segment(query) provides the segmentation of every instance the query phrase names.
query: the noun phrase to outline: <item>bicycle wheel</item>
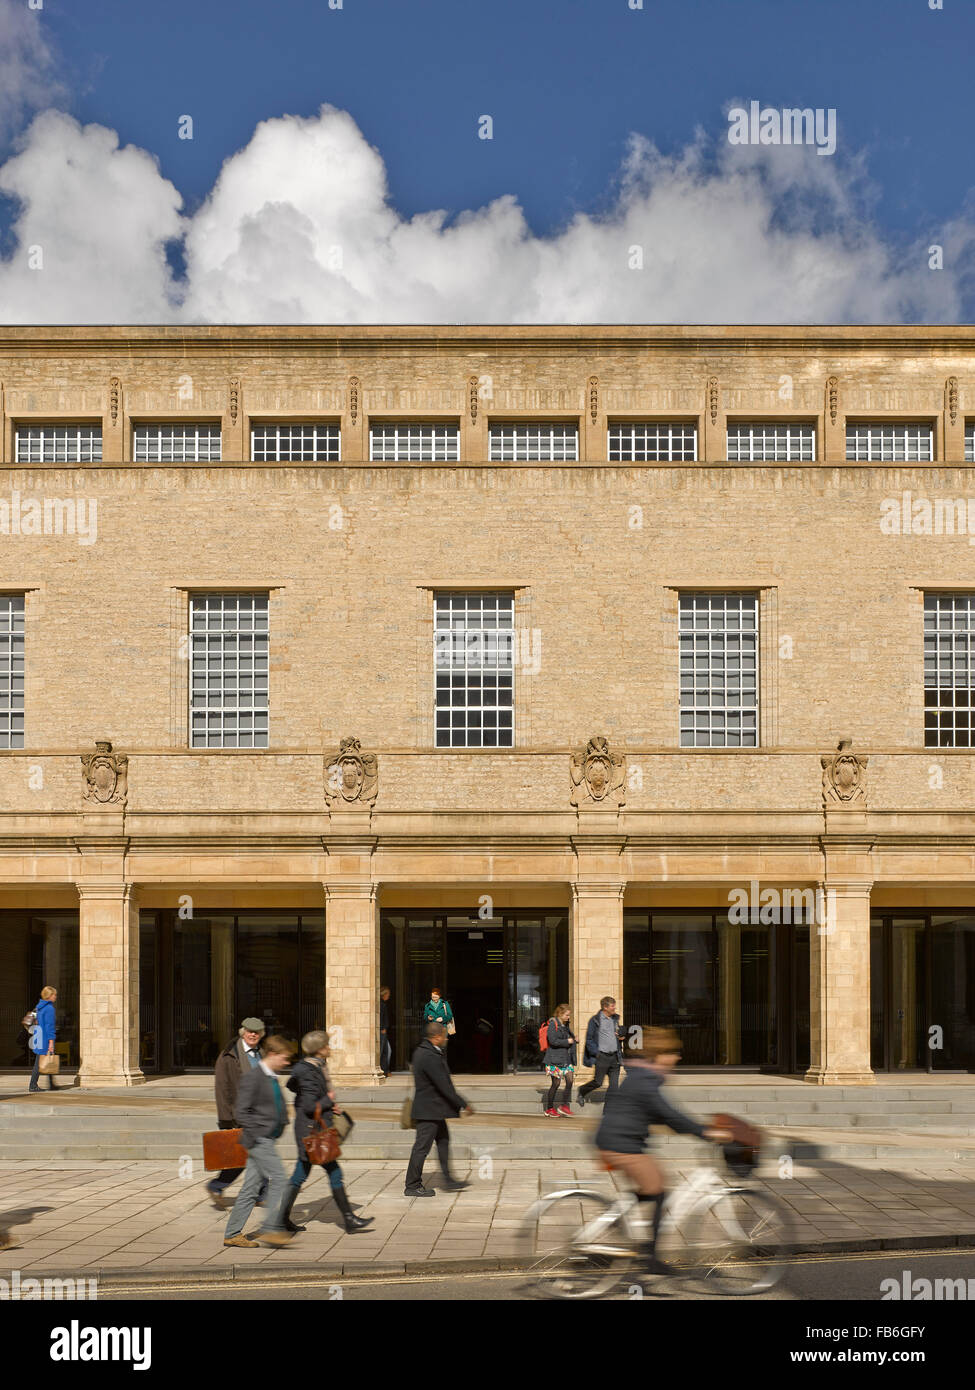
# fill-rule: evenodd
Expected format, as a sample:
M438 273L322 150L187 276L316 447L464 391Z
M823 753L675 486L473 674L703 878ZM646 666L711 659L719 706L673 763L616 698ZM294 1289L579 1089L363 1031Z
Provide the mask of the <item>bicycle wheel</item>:
M786 1261L781 1251L791 1238L792 1223L790 1210L767 1192L756 1189L732 1188L693 1213L686 1229L687 1273L717 1294L746 1295L768 1291L778 1283L785 1271Z
M524 1257L531 1261L527 1271L529 1279L544 1296L563 1299L598 1299L606 1296L636 1267L635 1253L622 1226L622 1219L612 1198L599 1193L579 1189L562 1192L540 1200L531 1208L521 1228L520 1241Z

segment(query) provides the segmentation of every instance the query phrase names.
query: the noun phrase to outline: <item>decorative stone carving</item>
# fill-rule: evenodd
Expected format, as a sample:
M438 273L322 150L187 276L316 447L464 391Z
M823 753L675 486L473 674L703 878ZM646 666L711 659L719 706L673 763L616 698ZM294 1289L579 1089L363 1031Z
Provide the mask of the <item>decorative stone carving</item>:
M331 809L345 805L352 805L359 809L373 806L376 800L378 785L378 757L371 753L362 753L359 740L353 737L341 739L339 751L325 755L324 763L325 799Z
M826 389L826 393L827 407L829 412L831 425L835 426L837 420L838 408L838 379L835 375L827 378Z
M570 760L571 804L575 806L605 803L619 807L625 804L625 762L622 754L614 754L609 750L608 738L598 735L591 737L585 750L573 753Z
M591 376L588 383L589 397L589 406L591 421L595 425L597 421L598 411L598 378L595 376Z
M109 399L111 421L114 427L117 423L121 397L121 379L114 375L110 380L110 388Z
M469 410L471 423L476 424L478 408L478 376L471 376L468 383L469 401Z
M821 757L823 798L825 807L838 806L866 809L865 773L869 758L850 753L851 743L850 738L841 738L835 753Z
M947 379L946 386L946 404L949 414L951 424L955 425L957 420L959 396L957 377L952 376Z
M353 376L349 378L348 389L348 399L351 422L354 426L357 422L359 403L359 394L360 384L358 376Z
M127 798L127 769L128 759L126 755L113 753L111 741L95 741L95 753L80 756L83 767L83 793L85 801L125 806Z
M715 425L717 421L717 417L719 409L719 385L717 377L711 377L708 382L708 396L711 424Z
M231 378L229 385L229 405L231 424L236 425L240 408L241 384L239 378Z

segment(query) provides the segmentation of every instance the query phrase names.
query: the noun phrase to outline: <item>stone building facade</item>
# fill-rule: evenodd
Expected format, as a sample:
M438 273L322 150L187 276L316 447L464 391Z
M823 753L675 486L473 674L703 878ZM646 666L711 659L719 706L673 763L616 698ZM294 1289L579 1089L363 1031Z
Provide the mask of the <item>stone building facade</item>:
M799 1071L814 1083L870 1082L877 1069L971 1070L975 1065L975 769L969 720L975 583L975 338L964 328L128 328L0 329L0 790L0 1026L10 1039L41 984L58 985L62 1049L84 1084L137 1084L149 1071L207 1066L247 1012L294 1033L326 1023L342 1078L379 1081L378 989L390 984L395 1066L404 1066L432 983L443 987L457 1011L456 1070L538 1067L537 1026L564 997L581 1023L612 993L627 1024L665 1023L683 1032L685 1064Z

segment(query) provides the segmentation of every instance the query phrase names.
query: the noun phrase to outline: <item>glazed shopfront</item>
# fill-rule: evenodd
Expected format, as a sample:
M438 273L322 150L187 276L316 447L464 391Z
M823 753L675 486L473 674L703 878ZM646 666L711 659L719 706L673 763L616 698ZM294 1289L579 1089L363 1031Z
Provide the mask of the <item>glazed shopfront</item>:
M623 928L623 1014L626 1024L671 1026L683 1038L683 1067L801 1074L809 1064L810 993L809 926L802 924L737 924L717 910L625 908ZM146 1074L208 1070L245 1015L261 1017L269 1030L295 1037L328 1023L325 1002L325 911L269 908L181 915L178 908L139 912L139 1063ZM570 910L510 909L485 918L455 910L379 910L380 981L391 988L391 1030L395 1070L404 1070L422 1029L423 1007L436 984L455 1009L457 1033L450 1043L452 1065L457 1072L493 1074L539 1070L538 1026L569 994ZM871 1062L875 1071L975 1072L975 912L883 911L871 916ZM46 983L57 986L58 1049L67 1068L79 1065L79 960L77 911L0 911L0 1026L5 1043L1 1066L18 1069L29 1062L18 1036L21 1018Z

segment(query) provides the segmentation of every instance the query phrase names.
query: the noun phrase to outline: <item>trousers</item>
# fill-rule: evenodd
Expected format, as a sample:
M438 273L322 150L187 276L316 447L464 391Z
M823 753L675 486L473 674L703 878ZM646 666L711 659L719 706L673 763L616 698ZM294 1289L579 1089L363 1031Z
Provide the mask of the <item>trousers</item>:
M266 1217L262 1232L282 1229L279 1219L288 1178L272 1138L262 1136L249 1151L243 1184L230 1215L225 1233L226 1240L242 1232L252 1212L263 1186L268 1188L265 1207Z
M416 1136L409 1160L405 1183L406 1189L422 1186L423 1167L432 1145L436 1144L441 1171L446 1178L450 1178L449 1161L449 1133L446 1120L432 1121L417 1120L416 1125Z

